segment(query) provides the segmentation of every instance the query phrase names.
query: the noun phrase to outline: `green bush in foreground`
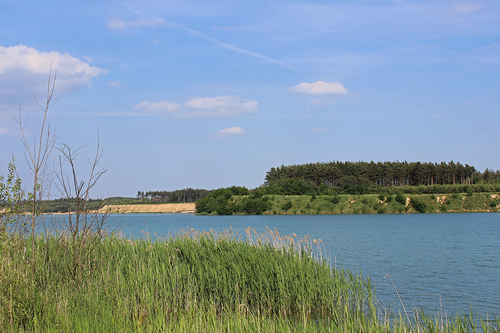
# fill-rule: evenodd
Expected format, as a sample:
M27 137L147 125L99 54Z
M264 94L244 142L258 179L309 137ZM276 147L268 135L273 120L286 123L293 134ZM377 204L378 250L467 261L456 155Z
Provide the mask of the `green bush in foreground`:
M491 331L498 330L499 320L488 323L467 316L438 320L420 313L389 320L390 314L380 317L374 303L370 281L346 270L332 268L322 256L321 241L306 236L299 238L295 235L281 235L274 229L260 235L248 227L244 236L230 230L218 233L189 230L175 236L153 242L148 239L127 239L116 236L105 237L84 264L85 271L81 280L76 281L67 274L67 259L60 249L68 246L67 239L37 236L34 255L23 248L31 240L7 234L3 235L0 251L0 331L86 332L278 332L478 332L484 327Z

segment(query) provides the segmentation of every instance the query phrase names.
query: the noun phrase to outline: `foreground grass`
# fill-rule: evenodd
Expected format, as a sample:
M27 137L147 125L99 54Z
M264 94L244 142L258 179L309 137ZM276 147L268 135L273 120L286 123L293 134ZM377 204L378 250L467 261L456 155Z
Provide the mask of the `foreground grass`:
M476 318L471 314L447 319L428 317L421 313L389 319L390 315L376 308L369 279L345 270L332 268L321 253L321 241L294 235L281 236L275 229L261 235L248 228L244 236L230 230L220 233L189 230L175 236L153 242L148 239L126 239L115 235L107 237L73 270L69 240L38 236L36 240L36 253L29 253L30 240L4 234L1 240L0 289L0 331L79 332L105 331L114 332L372 332L454 332L499 331L499 321L487 322Z

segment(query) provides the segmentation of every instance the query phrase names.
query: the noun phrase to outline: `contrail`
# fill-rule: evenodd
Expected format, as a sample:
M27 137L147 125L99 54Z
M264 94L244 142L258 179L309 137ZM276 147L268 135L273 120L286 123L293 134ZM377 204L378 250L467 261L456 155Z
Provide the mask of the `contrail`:
M220 41L201 32L177 23L161 18L165 23L165 25L169 26L172 28L183 30L190 33L195 36L201 37L214 43L225 49L247 55L261 60L281 66L302 74L299 70L287 64L281 62L272 58L259 53L243 49L227 43ZM117 5L123 6L135 14L139 17L144 17L140 11L135 9L128 5L122 4L118 4L118 1L111 1Z
M186 31L196 36L198 36L211 41L223 48L236 52L244 54L249 56L282 66L297 72L301 73L300 71L290 66L272 58L259 53L243 49L227 43L220 41L201 32L179 24L174 23L169 21L165 21L169 26Z

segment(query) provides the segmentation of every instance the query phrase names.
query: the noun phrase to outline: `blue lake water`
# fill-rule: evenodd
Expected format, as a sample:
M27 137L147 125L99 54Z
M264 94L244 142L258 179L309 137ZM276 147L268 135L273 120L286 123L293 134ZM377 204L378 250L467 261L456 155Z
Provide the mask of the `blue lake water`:
M470 308L483 317L500 316L500 213L461 213L453 214L318 215L238 216L200 216L180 214L139 214L111 215L112 221L121 221L121 230L128 235L143 236L142 231L147 231L153 237L176 233L183 228L193 228L200 231L212 229L216 231L232 228L244 234L244 227L253 227L259 232L264 232L267 226L272 229L277 228L280 234L310 235L313 239L321 239L333 265L346 268L354 272L360 272L371 279L381 305L394 311L402 310L401 304L390 278L394 283L407 310L423 308L427 314L437 314L441 309L448 315L469 312Z

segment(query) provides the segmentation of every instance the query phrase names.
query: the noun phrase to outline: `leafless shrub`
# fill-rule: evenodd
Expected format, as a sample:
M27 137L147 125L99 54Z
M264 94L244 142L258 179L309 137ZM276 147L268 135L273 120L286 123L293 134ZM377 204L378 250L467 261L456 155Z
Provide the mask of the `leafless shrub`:
M72 279L80 283L86 274L91 274L94 267L89 260L98 245L106 233L107 227L108 213L100 213L96 210L90 212L87 208L87 204L90 197L90 192L97 182L106 171L105 167L100 167L100 162L102 155L102 148L100 147L99 134L97 134L97 148L94 156L90 158L85 149L89 168L89 172L85 181L78 178L76 168L76 159L84 147L74 149L63 143L58 148L60 153L59 160L59 171L56 175L58 181L56 185L68 206L68 215L57 228L60 232L59 236L64 249L64 255L66 259L66 269ZM102 200L98 208L105 204Z
M30 224L32 239L32 253L35 254L35 230L37 225L40 221L38 218L44 209L43 201L49 196L52 174L48 167L49 157L55 145L56 140L56 136L51 130L50 121L48 115L48 111L58 100L53 101L54 92L57 74L57 70L52 79L52 66L48 74L47 93L45 104L40 103L34 94L32 95L43 114L43 118L39 133L33 136L33 143L31 144L25 129L28 119L24 123L20 106L16 120L20 128L20 138L24 148L25 159L31 172L32 179L29 186L28 198L30 203L30 218L27 224Z

